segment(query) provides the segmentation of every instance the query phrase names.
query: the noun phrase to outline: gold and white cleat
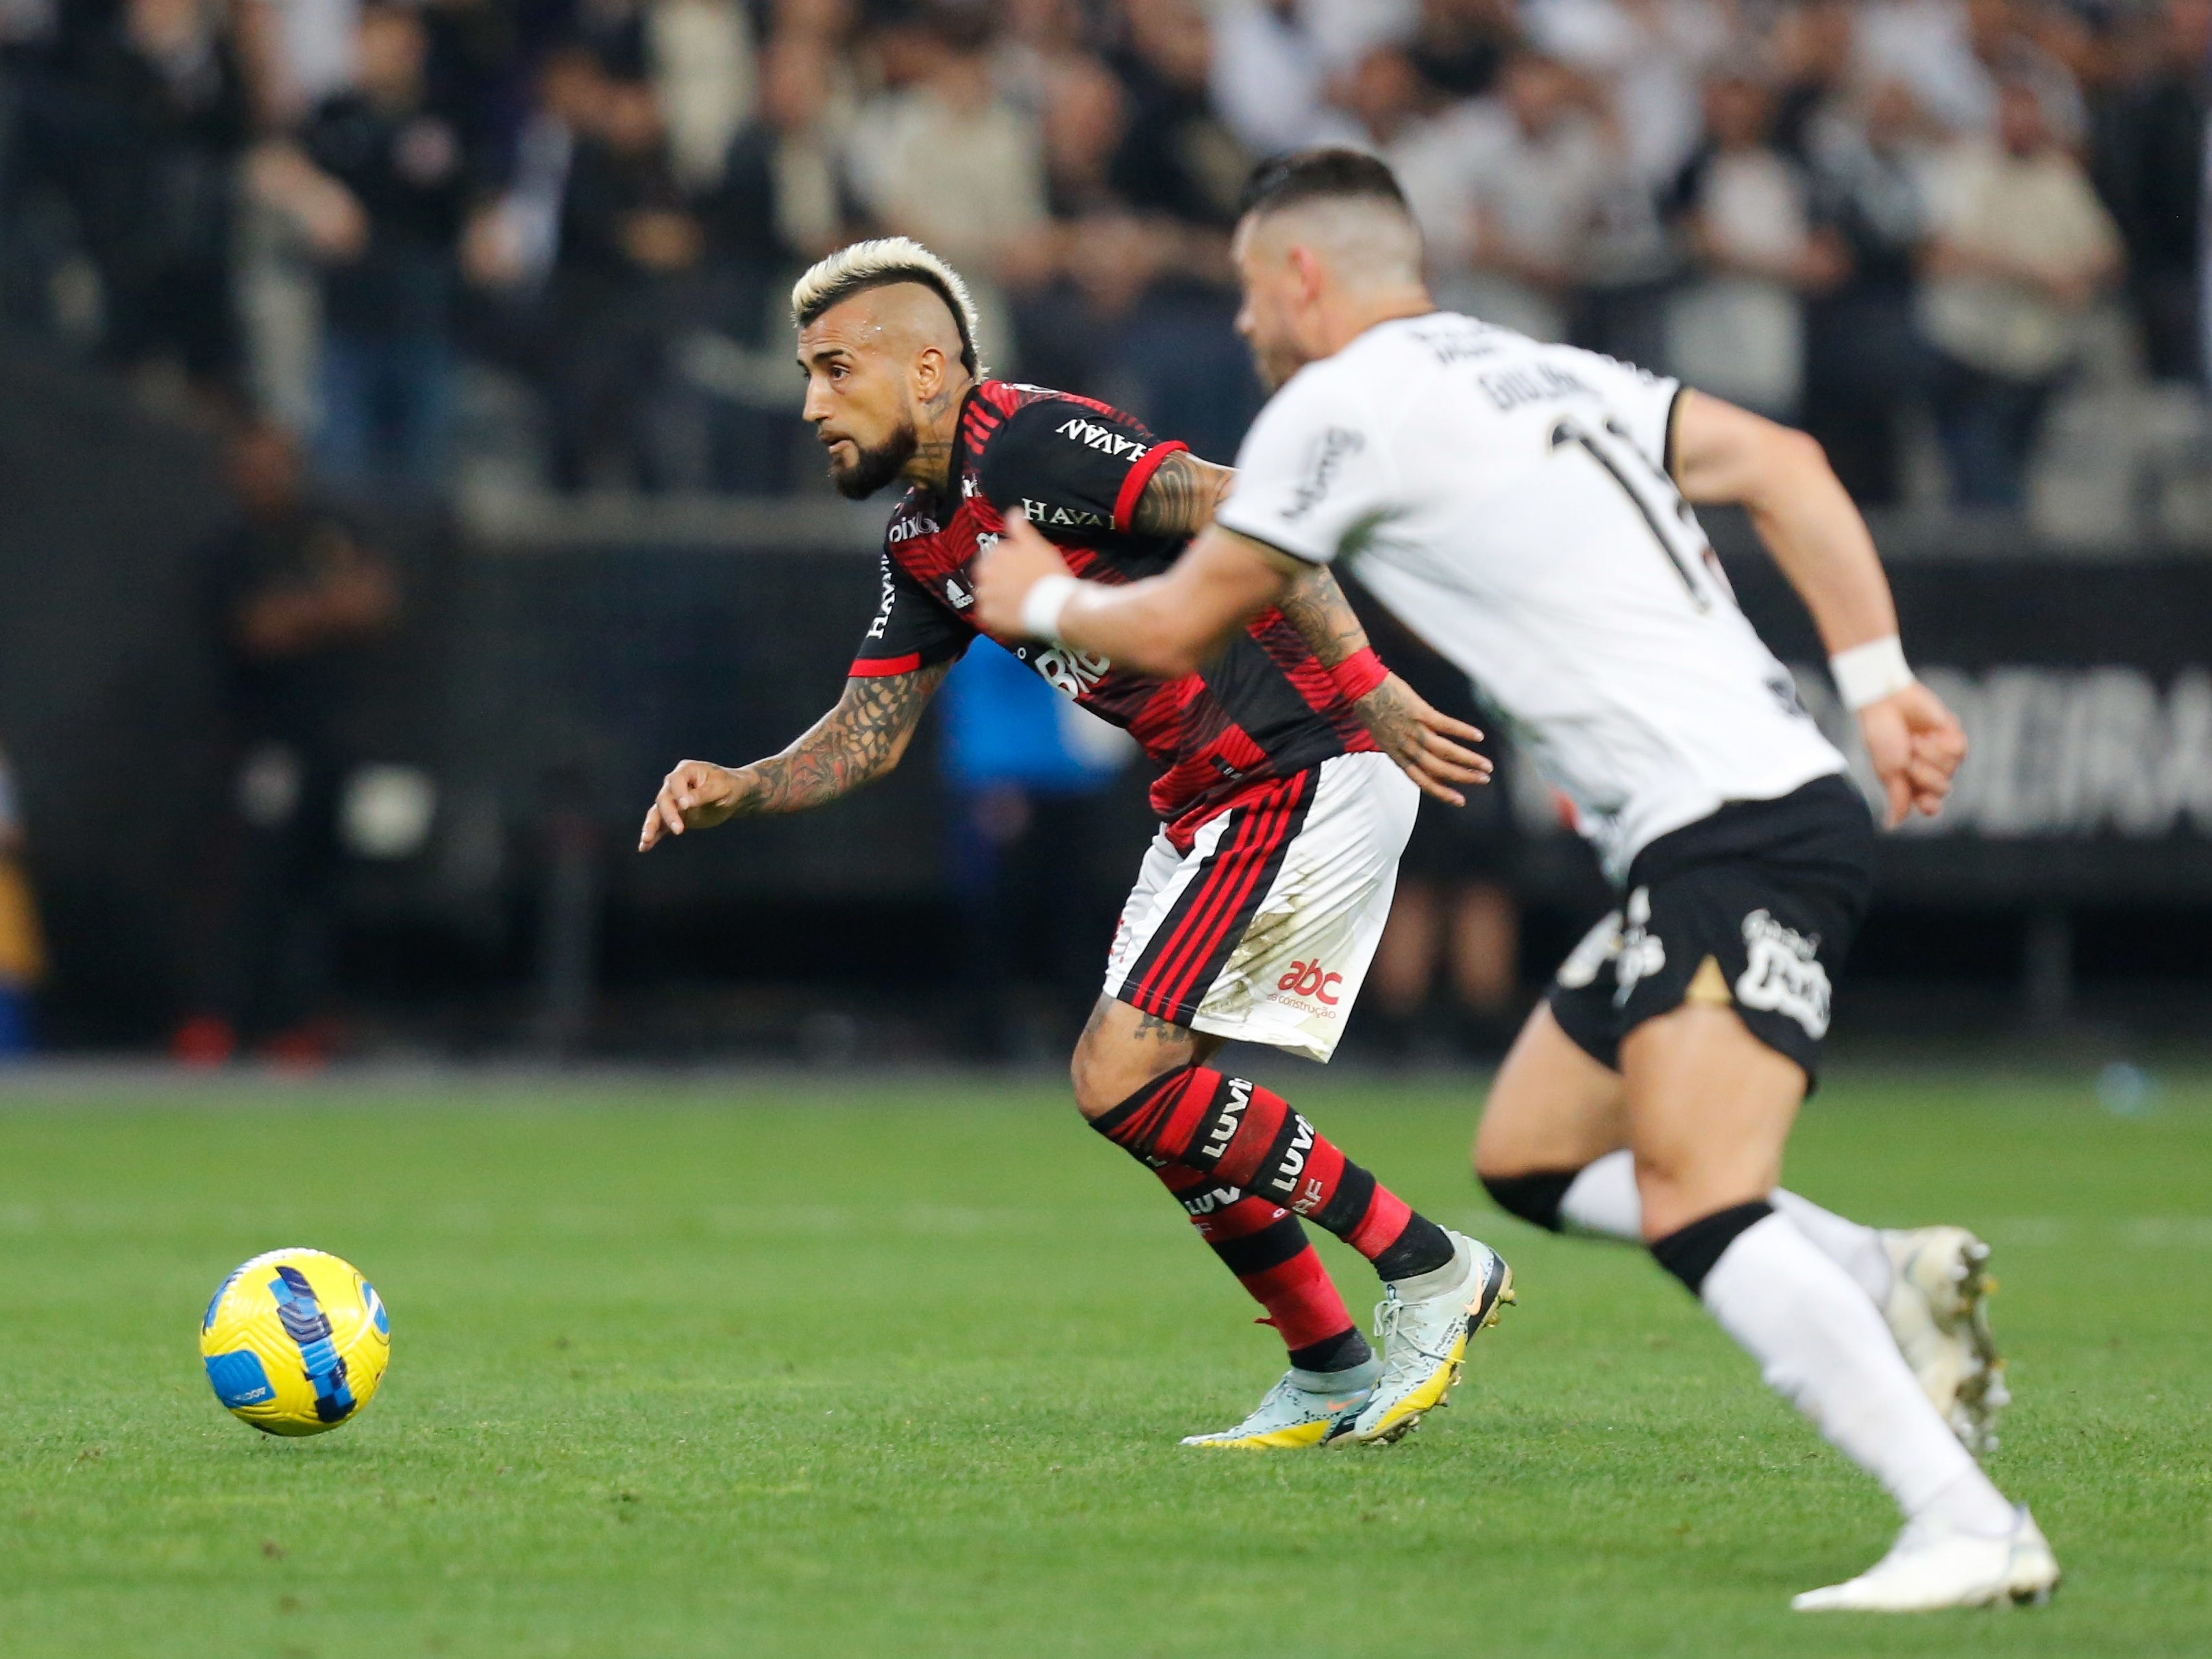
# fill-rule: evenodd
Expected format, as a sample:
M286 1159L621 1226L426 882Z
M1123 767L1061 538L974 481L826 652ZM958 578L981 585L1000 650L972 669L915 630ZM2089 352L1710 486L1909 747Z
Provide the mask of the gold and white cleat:
M1443 1405L1462 1374L1467 1346L1473 1335L1498 1323L1504 1305L1516 1302L1510 1266L1486 1244L1447 1230L1463 1271L1449 1289L1419 1299L1405 1299L1393 1284L1377 1308L1376 1329L1382 1340L1382 1374L1367 1403L1346 1431L1330 1444L1389 1444L1416 1429L1427 1412Z
M1316 1374L1294 1368L1280 1379L1243 1423L1219 1432L1184 1437L1181 1444L1193 1447L1255 1449L1291 1449L1317 1447L1346 1431L1368 1400L1382 1367L1373 1359L1344 1371Z
M1881 1562L1853 1579L1796 1595L1790 1605L1799 1611L1917 1612L2011 1603L2046 1604L2063 1577L2051 1549L2025 1506L2016 1510L2013 1531L1999 1538L1980 1537L1925 1523L1909 1524Z
M1939 1413L1969 1451L1978 1455L1996 1449L1995 1419L2011 1400L1987 1314L1987 1300L1997 1285L1987 1271L1990 1247L1963 1227L1936 1226L1913 1230L1886 1230L1880 1234L1893 1268L1892 1286L1881 1310L1901 1352Z

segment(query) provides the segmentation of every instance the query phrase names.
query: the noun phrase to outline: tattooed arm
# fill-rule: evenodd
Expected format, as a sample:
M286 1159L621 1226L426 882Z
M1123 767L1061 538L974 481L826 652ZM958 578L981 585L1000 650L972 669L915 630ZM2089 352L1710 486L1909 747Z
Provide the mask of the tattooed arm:
M837 705L781 753L734 769L703 762L685 760L667 775L643 823L639 850L649 850L665 836L682 835L686 829L713 827L737 816L794 812L828 804L891 770L903 756L926 707L951 666L949 661L902 675L850 678Z
M1216 508L1230 492L1235 478L1235 469L1208 463L1186 452L1177 452L1161 464L1147 483L1133 513L1131 528L1139 534L1195 536L1210 526ZM1279 608L1304 635L1325 666L1334 668L1368 645L1364 629L1328 570L1316 566L1291 584Z
M1455 739L1480 741L1481 731L1435 710L1399 677L1392 673L1352 705L1380 749L1390 757L1425 793L1454 805L1464 805L1464 797L1452 787L1455 783L1480 784L1489 781L1492 763ZM1370 647L1364 628L1328 568L1316 566L1292 582L1279 602L1279 611L1300 632L1323 666L1333 670Z
M1316 566L1304 573L1289 586L1277 607L1301 634L1324 667L1334 669L1370 646L1364 627L1328 568Z
M1131 515L1131 530L1140 535L1194 536L1211 524L1215 508L1228 494L1235 477L1234 469L1207 462L1181 450L1166 458L1146 484Z

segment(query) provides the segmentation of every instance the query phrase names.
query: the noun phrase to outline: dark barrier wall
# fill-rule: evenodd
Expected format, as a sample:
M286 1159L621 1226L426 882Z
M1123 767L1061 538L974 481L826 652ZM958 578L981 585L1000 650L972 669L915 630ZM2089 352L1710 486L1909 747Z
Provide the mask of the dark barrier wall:
M712 905L770 904L803 918L810 905L864 933L870 908L944 904L951 890L932 731L894 776L830 811L702 838L642 860L629 850L662 772L685 755L740 761L778 748L830 706L877 601L877 507L826 501L755 507L538 507L480 519L466 536L390 520L369 532L405 566L410 611L404 636L357 665L345 727L349 764L416 767L435 781L437 806L427 843L401 857L348 859L340 897L356 921L447 940L464 977L499 955L527 964L529 913L563 859L598 905L647 918ZM201 826L223 806L231 765L213 728L212 647L194 555L226 519L205 450L75 378L14 365L0 381L0 736L22 776L37 879L57 945L49 1030L72 1043L147 1038L174 1015L194 946L188 904ZM2092 902L2212 902L2212 559L2187 550L2095 562L2026 550L2011 556L1900 532L1884 538L1912 659L1966 716L1976 747L1947 819L1884 844L1885 902L2038 910ZM1802 611L1737 524L1713 525L1741 599L1831 730L1848 735ZM1536 890L1571 908L1589 902L1586 862L1558 840L1525 871ZM1115 818L1097 856L1131 865L1146 830L1135 784L1100 806ZM786 936L733 943L757 972L799 940ZM1550 826L1542 791L1521 781L1524 821Z
M682 548L580 546L485 554L471 560L464 583L452 713L451 793L462 816L494 816L514 854L527 858L532 823L556 808L586 815L611 848L626 852L665 771L684 757L738 763L778 750L828 710L842 693L846 669L878 604L877 569L868 556L821 547L738 554ZM927 726L897 772L830 811L748 823L740 834L702 837L654 857L613 861L612 878L645 903L666 903L696 896L866 898L934 896L942 872L933 730Z
M201 946L193 899L226 851L210 831L227 814L238 757L224 720L218 614L208 553L235 521L211 437L183 422L151 416L108 380L38 358L0 351L0 743L17 770L28 831L30 870L52 945L53 973L41 1019L47 1039L70 1045L143 1041L178 1015ZM435 526L368 510L349 516L400 568L405 597L402 624L386 644L343 665L343 743L352 763L437 757L451 747L454 599L452 538ZM401 871L359 862L344 873L364 902L431 903L424 859Z
M33 875L52 940L60 1018L89 1038L137 1033L154 1018L177 966L173 903L214 775L208 720L214 691L208 658L191 647L199 597L191 553L222 523L226 509L203 444L137 415L119 393L88 377L0 356L0 741L16 766L30 832Z
M2112 563L2039 555L1948 559L1929 550L1891 558L1891 575L1909 653L1919 674L1961 714L1973 747L1947 812L1883 843L1883 896L1935 902L2040 904L2169 898L2201 903L2212 896L2212 560L2196 553ZM1730 535L1728 565L1745 611L1785 661L1832 736L1844 738L1850 725L1833 699L1809 620L1773 565Z
M1962 714L1975 746L1948 813L1887 843L1885 869L1893 895L1957 900L2212 896L2212 560L2194 556L2098 564L2050 556L1952 560L1919 551L1894 559L1891 573L1911 655L1925 678ZM471 561L468 680L455 719L489 750L509 816L530 801L537 781L573 769L611 833L629 830L665 764L685 754L741 759L776 748L830 705L876 599L873 558L848 546L775 552L597 544L507 550ZM742 840L636 874L641 893L696 890L931 896L942 868L920 825L933 821L931 757L921 750L901 774L832 813L748 828ZM1863 764L1849 721L1835 702L1808 618L1770 561L1733 546L1726 561L1745 611L1795 672L1816 717Z

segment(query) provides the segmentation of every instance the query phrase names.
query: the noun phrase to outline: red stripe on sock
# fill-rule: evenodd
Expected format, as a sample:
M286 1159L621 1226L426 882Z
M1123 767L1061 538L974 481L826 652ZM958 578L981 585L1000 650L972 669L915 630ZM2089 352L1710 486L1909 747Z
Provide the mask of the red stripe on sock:
M1301 1215L1310 1215L1323 1206L1336 1190L1347 1160L1340 1150L1316 1130L1314 1145L1308 1153L1304 1169L1293 1182L1291 1193L1282 1200L1288 1206Z
M1176 1084L1178 1074L1171 1074L1151 1085L1146 1097L1125 1115L1103 1131L1111 1140L1139 1157L1170 1106L1162 1097Z
M1155 1169L1154 1173L1177 1202L1184 1205L1197 1231L1210 1243L1228 1243L1262 1231L1288 1213L1284 1208L1244 1193L1224 1203L1217 1198L1213 1208L1191 1212L1191 1202L1236 1188L1213 1173L1170 1163Z
M1250 1085L1250 1103L1243 1113L1230 1141L1215 1163L1216 1173L1236 1185L1249 1186L1260 1173L1261 1162L1277 1139L1291 1113L1286 1100L1256 1085Z
M1346 1242L1370 1261L1397 1242L1405 1231L1413 1213L1409 1206L1378 1182L1365 1214L1349 1234L1345 1235Z
M1152 1156L1176 1162L1188 1162L1187 1155L1200 1133L1201 1125L1211 1121L1212 1109L1220 1088L1221 1075L1206 1068L1194 1066L1183 1073L1183 1083L1171 1110L1152 1143Z
M1239 1279L1246 1290L1267 1310L1267 1322L1275 1327L1290 1350L1306 1347L1339 1335L1352 1327L1352 1321L1316 1252L1310 1245L1297 1256L1274 1268Z
M1253 1235L1273 1224L1287 1212L1279 1206L1248 1194L1206 1214L1192 1216L1193 1224L1209 1243L1224 1243Z

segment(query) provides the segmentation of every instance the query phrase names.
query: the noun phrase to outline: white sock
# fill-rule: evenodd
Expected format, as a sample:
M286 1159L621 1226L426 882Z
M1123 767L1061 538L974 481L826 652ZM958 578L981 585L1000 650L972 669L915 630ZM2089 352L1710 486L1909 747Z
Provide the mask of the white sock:
M1894 1278L1892 1264L1877 1231L1828 1211L1795 1193L1778 1188L1770 1196L1774 1207L1860 1285L1878 1309L1885 1305Z
M1560 1220L1572 1231L1641 1243L1641 1201L1635 1182L1632 1152L1624 1148L1594 1160L1576 1176L1560 1202ZM1891 1286L1892 1267L1876 1231L1830 1212L1791 1192L1778 1188L1770 1196L1775 1208L1856 1281L1879 1308L1885 1302Z
M1372 1386L1380 1377L1382 1367L1379 1356L1370 1355L1370 1358L1355 1366L1333 1371L1314 1371L1291 1366L1289 1373L1294 1386L1308 1392L1328 1394L1347 1392Z
M1403 1302L1421 1301L1456 1291L1468 1280L1477 1258L1472 1250L1462 1251L1455 1242L1453 1258L1435 1269L1388 1282Z
M1901 1356L1881 1317L1848 1274L1784 1217L1772 1213L1733 1239L1704 1280L1701 1298L1723 1328L1760 1365L1765 1380L1808 1418L1826 1439L1881 1482L1910 1520L1936 1519L1965 1532L2003 1536L2014 1526L2014 1512L1943 1423Z
M1583 1168L1575 1176L1560 1201L1560 1220L1572 1231L1642 1243L1641 1201L1636 1183L1632 1152L1624 1149L1602 1156Z

